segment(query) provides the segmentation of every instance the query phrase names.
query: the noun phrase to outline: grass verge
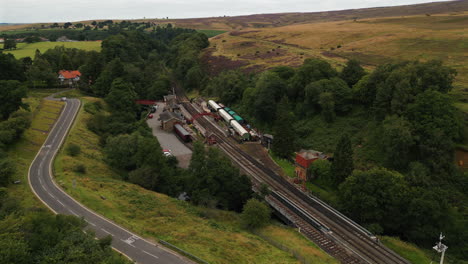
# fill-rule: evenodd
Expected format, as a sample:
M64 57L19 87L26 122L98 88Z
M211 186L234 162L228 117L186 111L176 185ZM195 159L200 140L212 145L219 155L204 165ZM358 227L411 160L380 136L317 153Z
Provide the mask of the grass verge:
M81 154L76 157L69 157L61 150L55 161L55 174L57 182L71 195L91 209L149 239L155 241L162 239L210 263L299 263L291 253L281 250L261 237L245 231L239 225L239 215L235 213L198 207L172 198L165 195L146 190L138 186L123 181L118 174L109 167L103 160L98 136L86 129L86 121L92 116L82 108L70 133L65 142L65 147L71 143L81 146ZM293 230L274 225L270 225L268 230L260 232L269 233L273 231L288 237L294 241L294 247L310 247L311 243L305 239L296 238ZM337 263L330 257L316 248L312 251L307 251L302 254L309 259L313 259L315 263ZM86 174L74 172L74 168L80 164L86 165ZM84 104L100 99L85 97L81 99ZM276 236L272 239L282 240L281 236Z
M26 130L19 141L8 149L8 156L13 160L16 165L16 172L12 179L20 179L22 184L12 185L8 188L11 195L17 198L21 201L24 208L41 207L45 208L34 195L28 184L28 173L29 167L48 135L48 133L59 116L64 102L50 101L42 99L56 90L34 90L29 93L29 97L23 101L29 104L32 118L31 127Z
M428 256L425 252L416 246L412 244L402 241L397 238L383 236L385 237L381 237L381 242L389 248L391 249L414 264L424 264L431 263L432 260Z

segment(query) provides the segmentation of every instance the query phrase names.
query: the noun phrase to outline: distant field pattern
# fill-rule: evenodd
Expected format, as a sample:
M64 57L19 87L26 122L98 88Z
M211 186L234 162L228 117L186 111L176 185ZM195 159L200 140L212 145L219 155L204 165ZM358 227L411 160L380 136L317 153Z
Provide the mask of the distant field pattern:
M101 49L101 41L79 41L77 42L40 42L28 44L29 43L17 43L17 50L7 51L3 51L6 53L10 53L14 55L18 59L26 57L30 57L33 58L37 49L43 54L46 50L54 48L56 46L63 46L67 48L74 48L81 49L89 51L91 50L100 51Z

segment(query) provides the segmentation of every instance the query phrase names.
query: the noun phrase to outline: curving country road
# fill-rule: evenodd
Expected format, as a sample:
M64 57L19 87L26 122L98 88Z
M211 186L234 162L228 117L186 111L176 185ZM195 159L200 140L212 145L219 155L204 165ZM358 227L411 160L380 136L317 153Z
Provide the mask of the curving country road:
M155 244L145 240L133 233L117 225L88 209L72 198L56 185L53 179L52 172L52 165L53 159L65 138L77 114L80 107L80 101L76 99L68 99L57 122L49 134L45 142L30 166L28 175L30 187L38 198L55 213L78 216L84 218L88 224L90 229L94 230L97 237L112 236L112 247L116 250L138 263L144 264L163 263L172 263L179 264L191 262L182 257Z

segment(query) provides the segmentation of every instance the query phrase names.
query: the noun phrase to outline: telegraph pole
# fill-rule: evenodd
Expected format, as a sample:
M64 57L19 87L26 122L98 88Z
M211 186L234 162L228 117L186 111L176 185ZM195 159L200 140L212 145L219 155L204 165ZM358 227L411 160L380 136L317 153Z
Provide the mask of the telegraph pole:
M439 253L441 253L441 255L440 264L443 264L444 260L445 251L449 248L446 245L442 244L442 238L443 240L445 236L441 235L443 234L441 233L439 238L439 242L432 248L435 250Z

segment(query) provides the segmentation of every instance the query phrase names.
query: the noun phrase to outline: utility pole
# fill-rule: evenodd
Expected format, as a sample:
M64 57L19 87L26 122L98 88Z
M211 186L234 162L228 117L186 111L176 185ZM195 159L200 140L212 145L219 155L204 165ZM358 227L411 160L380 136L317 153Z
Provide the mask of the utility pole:
M446 245L442 244L442 238L443 240L445 236L441 235L443 234L441 232L439 239L440 239L439 242L432 248L435 250L439 253L441 253L441 255L440 264L443 264L444 260L445 251L449 248Z

